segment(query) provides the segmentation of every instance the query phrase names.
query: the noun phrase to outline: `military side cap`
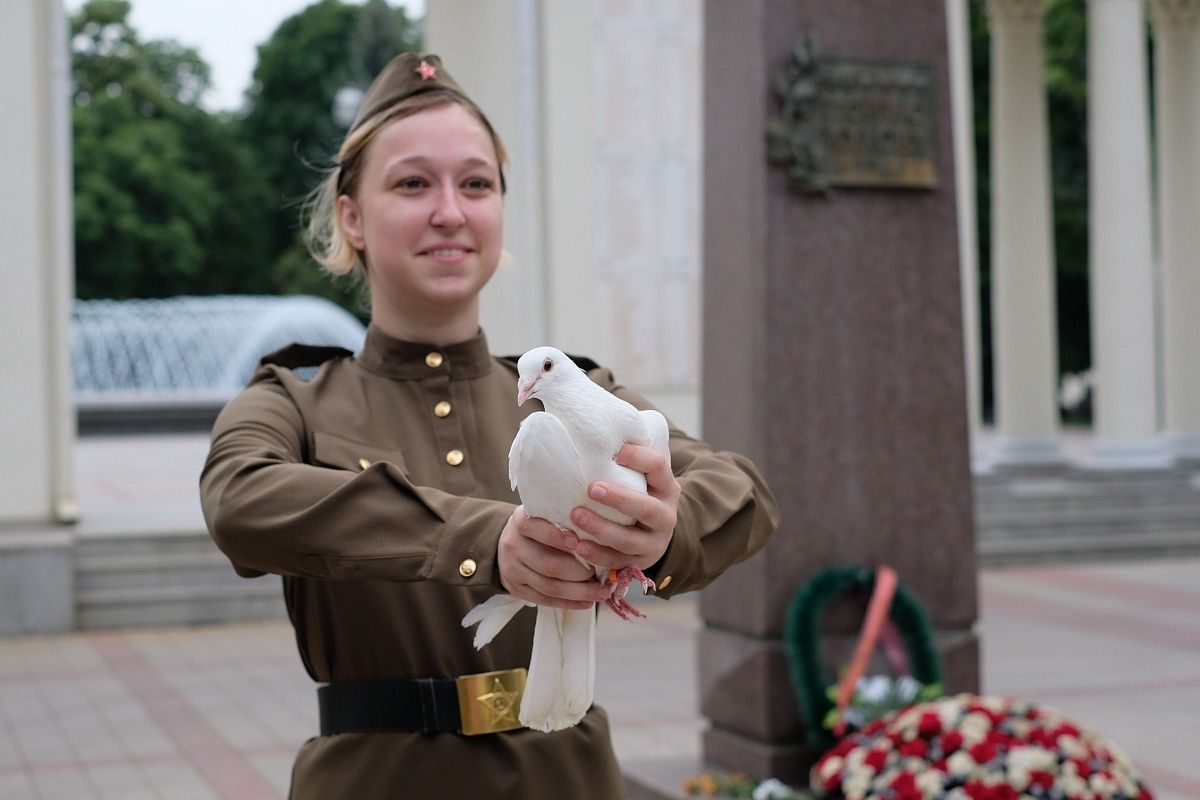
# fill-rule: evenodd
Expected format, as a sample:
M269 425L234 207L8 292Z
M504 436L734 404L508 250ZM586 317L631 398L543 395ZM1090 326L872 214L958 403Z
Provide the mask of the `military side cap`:
M442 66L441 59L435 55L423 55L405 52L395 57L388 63L371 84L364 97L350 131L357 129L360 124L409 97L434 91L449 90L467 99L466 93Z

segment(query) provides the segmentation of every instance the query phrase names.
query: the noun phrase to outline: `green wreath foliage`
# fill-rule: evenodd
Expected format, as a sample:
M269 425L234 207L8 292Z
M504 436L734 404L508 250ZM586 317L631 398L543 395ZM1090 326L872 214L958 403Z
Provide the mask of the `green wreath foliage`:
M820 663L819 626L821 615L828 603L837 596L848 593L869 595L875 585L875 570L858 566L825 569L797 590L788 609L785 642L790 674L804 722L807 742L824 748L833 744L833 736L822 724L834 705L827 690L832 681L826 677ZM888 616L901 634L909 659L913 677L925 686L940 685L942 681L941 666L933 641L933 631L924 609L902 584L898 584Z

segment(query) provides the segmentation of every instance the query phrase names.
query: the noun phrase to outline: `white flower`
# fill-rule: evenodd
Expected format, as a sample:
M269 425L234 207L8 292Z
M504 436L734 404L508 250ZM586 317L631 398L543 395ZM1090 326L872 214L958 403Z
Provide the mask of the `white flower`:
M988 737L988 733L991 728L991 717L980 711L972 711L971 714L966 715L959 724L959 731L964 739L972 743L982 741Z
M877 703L882 701L887 697L891 683L889 677L882 675L873 675L860 678L856 686L856 690L861 699L870 703Z
M927 769L918 773L916 779L916 785L926 800L931 800L939 796L943 789L943 775L936 770L931 769Z
M760 783L753 791L752 796L753 800L773 800L776 798L786 798L795 793L793 788L774 778L770 778Z
M947 762L947 768L950 774L959 777L966 777L975 769L976 763L973 757L967 752L960 750L951 755Z
M1093 793L1105 797L1111 797L1117 785L1109 778L1097 772L1092 774L1089 779L1089 785Z
M831 756L820 766L819 775L822 781L825 782L841 771L843 764L843 758L836 756Z
M923 685L910 675L903 675L896 682L896 690L899 697L905 702L910 702L914 700Z
M847 800L863 800L871 787L871 776L864 771L847 777L842 781L842 790Z
M1006 782L1019 792L1023 792L1029 785L1030 781L1030 773L1028 768L1010 764L1006 771Z
M1071 797L1076 796L1082 797L1088 793L1088 783L1076 773L1075 771L1061 773L1055 780L1065 796ZM1073 768L1075 765L1068 763L1068 767Z
M1067 756L1083 759L1087 759L1089 755L1087 749L1081 740L1073 736L1059 735L1057 738L1057 744Z
M1057 769L1057 757L1041 747L1029 746L1016 746L1008 752L1008 762L1010 770L1015 767L1025 770L1037 770L1053 772Z

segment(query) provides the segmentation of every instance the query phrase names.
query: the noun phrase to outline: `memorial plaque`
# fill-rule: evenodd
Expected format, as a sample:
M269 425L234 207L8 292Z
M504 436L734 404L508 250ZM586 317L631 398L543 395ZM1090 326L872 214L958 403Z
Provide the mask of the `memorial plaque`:
M782 115L768 124L768 155L773 163L787 167L793 189L818 193L834 186L930 189L938 186L933 71L928 63L816 57L812 44L803 43L795 48L791 62L778 76L775 89L782 102Z

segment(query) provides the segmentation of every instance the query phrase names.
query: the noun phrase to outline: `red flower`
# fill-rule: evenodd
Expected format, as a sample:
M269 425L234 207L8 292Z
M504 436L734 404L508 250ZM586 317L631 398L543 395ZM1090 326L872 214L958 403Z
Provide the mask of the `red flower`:
M922 739L918 739L911 742L906 743L900 747L900 753L904 756L912 756L920 758L924 758L927 754L929 748L927 742Z
M991 800L1018 800L1019 794L1017 790L1012 786L1006 783L1001 783L991 787Z
M1030 770L1030 786L1039 786L1048 791L1054 784L1054 774L1040 770Z
M1092 772L1091 764L1087 760L1079 758L1069 758L1068 762L1075 765L1077 772L1080 777L1085 779L1089 777Z
M900 773L892 780L891 789L895 792L896 800L922 800L922 795L916 784L915 776L909 772L905 771Z
M828 755L843 757L857 746L857 742L851 737L847 737L838 742L833 749L826 754Z
M865 755L864 763L877 773L881 771L887 759L887 752L879 749L872 749Z
M963 735L957 731L951 731L942 735L941 740L941 745L943 753L948 756L961 748L963 743Z
M884 720L881 718L872 721L861 729L861 733L866 736L874 735L883 729L884 725Z
M994 743L987 741L983 741L969 748L968 752L975 761L979 764L986 764L996 757L998 751L997 747Z
M942 723L940 717L935 712L926 712L921 715L918 725L918 731L921 736L929 738L941 732L942 730Z
M981 780L973 780L966 783L962 788L972 800L991 800L991 796L990 787L986 786Z

